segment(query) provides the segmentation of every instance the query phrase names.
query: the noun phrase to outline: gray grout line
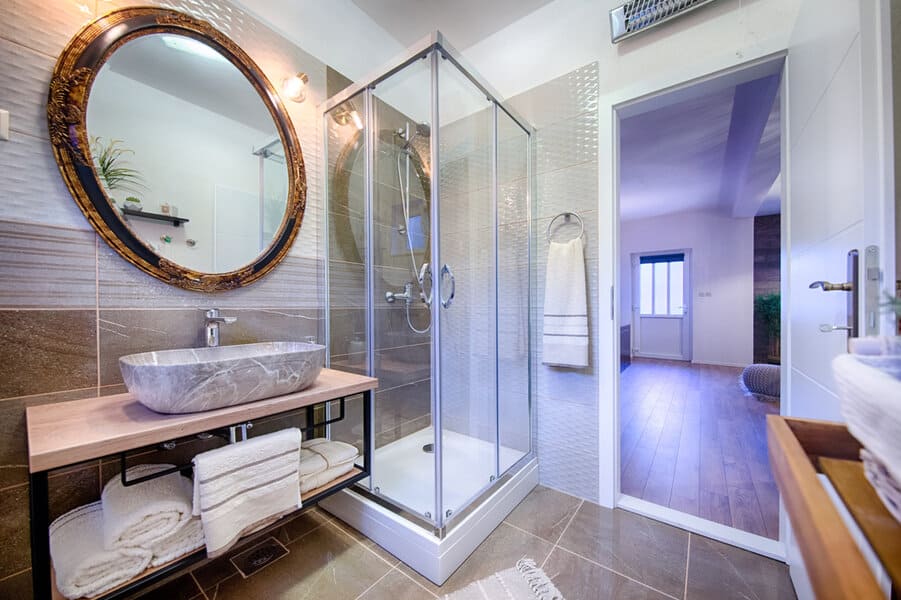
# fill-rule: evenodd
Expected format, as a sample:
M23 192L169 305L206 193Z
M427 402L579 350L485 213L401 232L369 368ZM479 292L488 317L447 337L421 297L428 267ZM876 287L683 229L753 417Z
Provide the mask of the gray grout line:
M543 569L555 549L559 548L559 543L578 513L585 503L585 499L581 499L578 505L571 516L566 525L561 532L556 541L555 541L551 550L542 562L540 566Z
M394 563L389 562L388 560L381 556L366 544L356 538L343 527L333 519L333 521L330 521L339 531L351 539L355 543L360 545L364 549L372 554L381 560L386 564L393 568L398 567L396 566L402 562L399 559Z
M421 584L408 574L401 569L394 567L398 572L409 580L417 586L426 592L432 597L439 598L439 596Z
M373 588L396 569L393 567L387 570L385 574L384 574L375 581L368 587L361 592L358 596L356 596L355 600L358 600Z
M27 572L31 571L30 567L25 569L24 569L14 573L8 575L4 577L0 578L0 582L2 582Z
M553 543L535 534L506 521L502 521L502 524L509 526L519 531L537 539L545 543L549 543L553 544Z
M687 550L686 557L685 582L683 594L683 599L687 600L688 596L687 592L688 588L688 580L689 574L690 558L691 538L692 536L690 530L688 533Z
M680 600L678 598L651 586L632 577L603 564L563 547L557 547L562 551L584 560L596 566L606 570L622 577L640 585L666 597L675 600Z
M210 600L206 594L206 592L200 584L196 577L196 576L193 570L189 574L191 578L194 582L197 587L200 591L201 596L206 600Z

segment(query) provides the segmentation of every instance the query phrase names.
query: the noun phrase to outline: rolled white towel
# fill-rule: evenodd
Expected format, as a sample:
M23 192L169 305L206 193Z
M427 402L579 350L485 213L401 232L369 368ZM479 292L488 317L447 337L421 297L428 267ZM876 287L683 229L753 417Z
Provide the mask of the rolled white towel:
M302 447L300 457L300 475L301 479L328 469L328 463L321 455L307 448Z
M99 501L75 509L56 519L49 527L50 551L55 572L57 588L62 595L71 599L99 595L126 582L144 571L150 563L152 555L150 550L139 548L104 549L102 505Z
M193 518L188 521L178 530L166 537L149 546L153 556L150 566L157 567L181 557L204 546L205 542L200 518Z
M325 460L330 468L345 464L349 460L355 459L358 455L357 449L353 446L344 442L329 440L325 438L317 438L303 442L302 448L312 451L322 456Z
M294 511L301 507L299 468L301 436L299 429L291 428L251 439L199 454L194 459L194 512L201 517L208 557L215 557L225 552L243 535L259 528L261 524Z
M147 482L127 487L123 486L118 475L109 481L104 488L101 497L104 515L103 524L103 536L105 548L148 547L180 529L192 517L192 489L190 480L176 472ZM129 479L133 479L173 467L166 464L145 464L129 468L126 472Z

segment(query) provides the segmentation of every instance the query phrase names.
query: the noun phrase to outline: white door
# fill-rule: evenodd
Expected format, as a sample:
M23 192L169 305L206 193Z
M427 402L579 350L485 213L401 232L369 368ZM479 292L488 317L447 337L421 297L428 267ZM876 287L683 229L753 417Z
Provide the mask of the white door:
M676 252L637 254L632 254L632 294L633 354L640 357L690 361L691 357L691 320L687 299L691 297L689 271L689 251L681 250Z
M787 214L783 218L783 234L788 245L783 272L783 324L783 349L788 351L790 368L783 380L784 413L795 416L842 420L838 396L830 366L832 358L846 351L847 335L844 331L821 332L820 325L846 326L846 293L809 288L813 281L846 282L846 257L850 249L858 249L862 257L867 246L879 247L883 282L894 282L894 233L887 227L894 222L890 136L892 129L888 0L804 0L790 42L787 61L786 91L787 125ZM789 561L799 598L812 597L796 547L789 545ZM859 319L862 325L878 301L861 296ZM888 318L881 318L882 332L888 334Z
M216 184L214 202L214 272L224 272L237 269L245 265L261 252L260 236L261 226L259 194Z

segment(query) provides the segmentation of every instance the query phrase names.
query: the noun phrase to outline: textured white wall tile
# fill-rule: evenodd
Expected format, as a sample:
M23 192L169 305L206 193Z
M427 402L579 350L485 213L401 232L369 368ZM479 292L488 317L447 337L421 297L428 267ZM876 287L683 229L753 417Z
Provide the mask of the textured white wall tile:
M10 111L10 122L13 130L44 138L48 137L47 131L46 100L55 60L46 55L7 40L0 38L0 70L4 75L0 80L0 108Z
M0 220L0 308L84 308L93 309L96 305L96 250L97 236L91 231L77 230Z
M4 0L0 5L0 21L3 25L2 30L2 38L40 52L55 59L74 35L94 18L94 0L53 0L39 3L32 0Z

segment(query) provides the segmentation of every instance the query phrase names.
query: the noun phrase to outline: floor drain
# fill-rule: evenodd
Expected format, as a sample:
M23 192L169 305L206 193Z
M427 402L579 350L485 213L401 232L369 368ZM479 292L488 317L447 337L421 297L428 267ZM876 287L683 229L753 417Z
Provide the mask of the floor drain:
M230 558L232 563L244 578L250 577L250 576L264 567L284 556L289 552L286 547L273 537L270 537L242 552Z
M433 453L434 451L434 444L432 443L427 443L429 444L425 444L422 448L423 451L427 453Z

